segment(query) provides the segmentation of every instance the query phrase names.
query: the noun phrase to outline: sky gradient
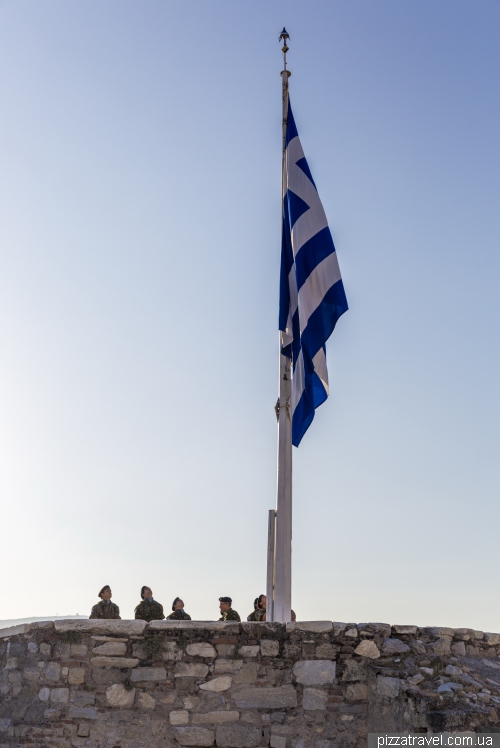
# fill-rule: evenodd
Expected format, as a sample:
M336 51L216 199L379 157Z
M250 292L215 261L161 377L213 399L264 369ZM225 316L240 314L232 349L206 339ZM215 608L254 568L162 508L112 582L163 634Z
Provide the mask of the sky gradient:
M102 584L110 584L123 617L131 617L144 583L166 607L179 594L193 618L215 619L220 595L231 595L242 617L265 586L267 512L275 503L276 462L277 324L280 239L281 58L278 34L285 23L290 35L290 90L298 131L334 236L349 305L327 346L331 392L294 457L293 606L299 618L460 626L500 632L499 453L500 100L498 95L500 11L498 2L368 0L182 3L165 0L132 1L0 0L0 487L3 532L0 547L0 619L88 612Z

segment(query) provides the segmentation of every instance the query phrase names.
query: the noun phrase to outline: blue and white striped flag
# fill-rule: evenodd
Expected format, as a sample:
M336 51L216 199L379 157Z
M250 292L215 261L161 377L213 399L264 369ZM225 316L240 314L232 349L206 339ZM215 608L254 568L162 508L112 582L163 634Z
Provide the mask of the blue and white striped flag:
M297 447L314 417L315 409L325 401L329 392L325 345L340 317L348 308L334 244L322 205L299 139L291 108L289 103L284 168L282 251L281 261L279 327L282 332L283 353L292 359L292 443Z

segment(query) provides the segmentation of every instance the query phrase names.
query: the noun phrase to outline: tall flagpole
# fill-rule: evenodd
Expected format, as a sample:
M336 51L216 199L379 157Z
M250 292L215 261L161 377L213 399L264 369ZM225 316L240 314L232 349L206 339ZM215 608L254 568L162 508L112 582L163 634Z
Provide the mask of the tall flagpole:
M292 529L292 458L291 389L291 360L281 353L281 332L279 342L279 396L276 409L278 421L277 501L275 529L274 580L274 598L271 611L272 620L282 622L291 622L291 551ZM283 136L282 151L282 198L283 200L286 181L286 164L285 159L288 101L288 79L291 74L286 67L287 40L289 36L284 27L279 39L283 41L282 47L284 67L282 73Z

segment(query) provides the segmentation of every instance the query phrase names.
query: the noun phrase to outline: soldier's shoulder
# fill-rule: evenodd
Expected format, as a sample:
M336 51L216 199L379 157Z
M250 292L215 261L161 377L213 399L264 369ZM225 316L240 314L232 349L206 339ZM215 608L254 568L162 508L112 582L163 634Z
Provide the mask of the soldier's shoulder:
M184 613L183 618L185 620L192 620L190 615L186 613Z
M233 609L232 609L227 618L230 620L241 621L241 619L238 613L238 612Z

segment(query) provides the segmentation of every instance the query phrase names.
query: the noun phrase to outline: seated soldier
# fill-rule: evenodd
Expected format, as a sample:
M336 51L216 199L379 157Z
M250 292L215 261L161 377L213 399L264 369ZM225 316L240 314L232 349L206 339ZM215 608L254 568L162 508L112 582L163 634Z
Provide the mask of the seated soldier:
M184 611L184 602L177 596L172 603L172 613L167 616L167 620L191 620L191 616Z
M119 611L119 607L115 604L111 602L112 593L109 585L107 585L102 588L98 594L98 596L102 601L93 606L91 610L90 619L120 619Z
M135 619L141 619L150 622L154 620L161 620L165 618L162 605L154 600L152 590L146 586L141 587L141 595L142 601L135 609Z
M222 615L219 621L241 621L239 614L234 610L232 608L232 598L225 596L227 597L219 597L220 611Z
M254 601L254 611L247 617L247 621L266 621L266 595L262 594Z

